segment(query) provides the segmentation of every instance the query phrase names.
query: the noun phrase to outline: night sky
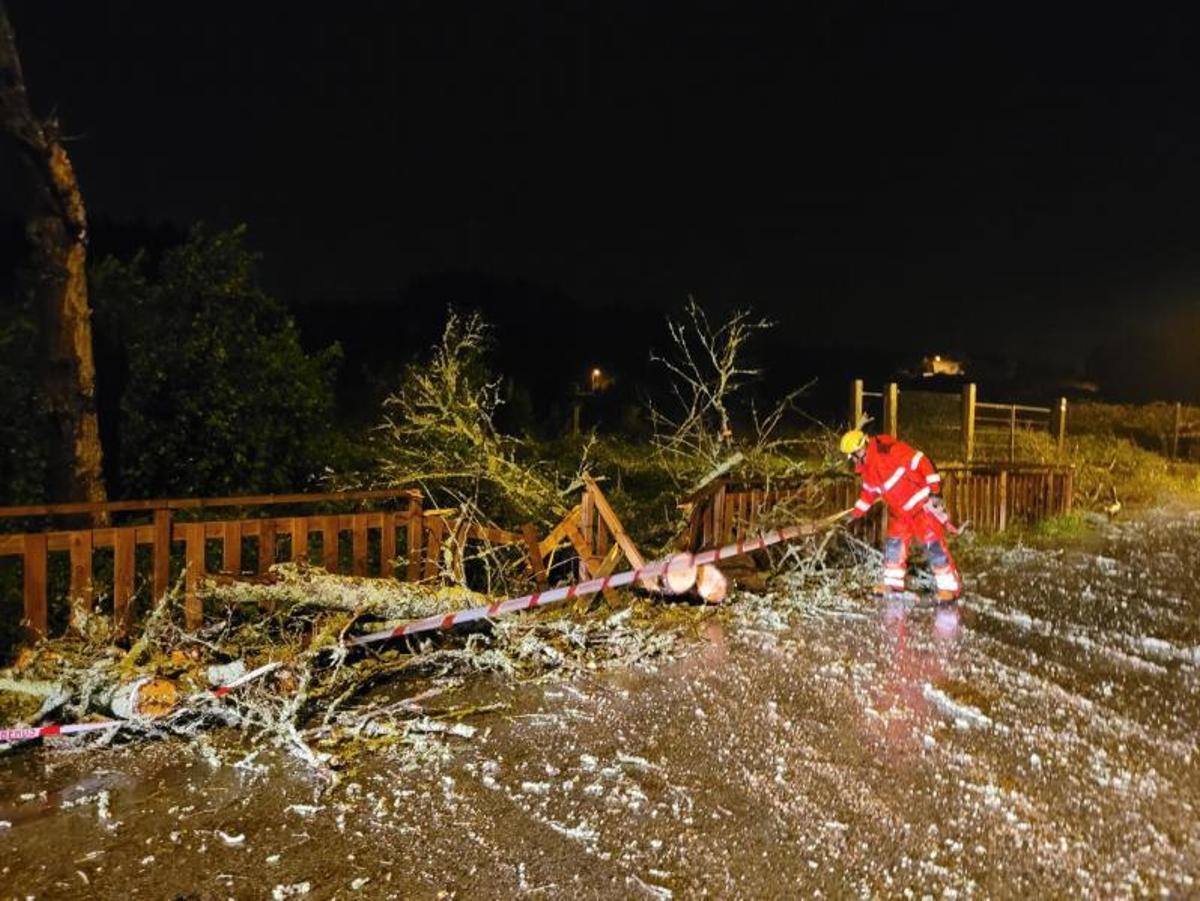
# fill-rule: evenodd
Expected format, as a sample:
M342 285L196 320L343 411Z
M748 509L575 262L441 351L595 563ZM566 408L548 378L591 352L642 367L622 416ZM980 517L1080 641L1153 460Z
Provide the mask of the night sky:
M635 329L693 295L712 307L748 305L782 322L778 337L803 376L803 351L827 348L913 353L936 350L1060 359L1078 371L1094 348L1159 328L1200 338L1200 134L1194 17L1131 6L972 4L797 4L805 12L756 11L747 4L486 4L346 2L306 14L286 3L151 3L8 0L34 104L58 108L93 218L221 225L247 222L270 287L289 304L391 298L402 316L414 282L452 271L533 286L572 309L565 325L596 315ZM1182 344L1173 365L1196 368L1193 345Z

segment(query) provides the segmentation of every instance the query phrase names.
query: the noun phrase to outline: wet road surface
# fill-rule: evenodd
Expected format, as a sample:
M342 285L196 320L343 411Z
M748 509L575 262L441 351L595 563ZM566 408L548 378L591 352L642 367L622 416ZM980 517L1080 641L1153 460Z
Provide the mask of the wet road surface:
M507 703L506 711L476 718L473 738L433 736L416 753L367 755L343 784L329 791L296 761L260 756L237 766L217 765L178 743L87 753L23 753L0 762L0 893L17 897L544 897L549 898L875 896L956 897L1200 895L1200 770L1196 761L1200 705L1200 517L1177 512L1126 524L1075 550L983 549L969 554L968 597L960 616L889 610L857 598L783 624L744 603L732 623L710 623L705 638L679 659L656 668L518 685L480 676L468 690L474 701Z

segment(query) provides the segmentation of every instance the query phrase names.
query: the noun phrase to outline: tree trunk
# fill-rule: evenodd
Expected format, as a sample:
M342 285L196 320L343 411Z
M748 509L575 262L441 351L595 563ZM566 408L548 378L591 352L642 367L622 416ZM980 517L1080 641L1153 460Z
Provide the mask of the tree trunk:
M102 478L102 454L97 423L92 335L86 283L86 214L76 178L53 119L42 122L34 116L28 99L11 23L4 5L0 1L0 126L14 141L30 175L31 201L26 224L30 267L22 285L38 317L40 336L40 384L46 406L55 430L49 449L47 500L104 502L106 494Z

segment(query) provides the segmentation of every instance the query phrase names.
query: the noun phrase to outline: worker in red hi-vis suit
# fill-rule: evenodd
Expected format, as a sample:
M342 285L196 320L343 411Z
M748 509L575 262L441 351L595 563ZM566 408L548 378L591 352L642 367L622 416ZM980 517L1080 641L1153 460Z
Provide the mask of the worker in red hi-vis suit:
M940 494L941 478L933 464L922 452L888 435L869 437L857 428L841 436L840 449L849 459L862 479L862 491L850 515L856 519L865 515L876 500L882 499L888 506L889 514L884 556L884 580L877 593L904 591L909 547L914 539L925 549L936 581L936 597L939 602L952 602L961 595L961 579L946 542L944 525L948 520Z

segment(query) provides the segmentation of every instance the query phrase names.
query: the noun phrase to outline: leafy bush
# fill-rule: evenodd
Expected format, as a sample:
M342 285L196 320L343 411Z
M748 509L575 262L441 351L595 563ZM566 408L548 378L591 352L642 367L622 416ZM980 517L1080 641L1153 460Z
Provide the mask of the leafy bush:
M962 459L962 406L961 395L952 393L905 389L901 394L899 405L900 412L899 423L900 438L920 449L940 465Z
M44 496L46 469L46 457L42 442L49 429L41 406L38 402L34 376L34 355L37 344L33 319L23 307L13 307L0 325L0 407L5 413L0 419L0 504L7 505L39 502Z
M1159 454L1143 449L1128 439L1101 434L1069 436L1064 455L1059 456L1053 437L1040 433L1018 433L1018 460L1039 463L1066 463L1075 467L1074 486L1075 503L1078 508L1098 511L1157 505L1175 497L1200 494L1200 468L1193 464L1173 463Z
M95 265L90 276L98 339L120 346L125 368L119 379L119 446L105 451L117 454L121 494L147 496L177 495L194 496L297 490L316 481L328 460L333 399L332 382L341 353L336 344L312 356L303 352L295 325L282 305L265 293L258 283L257 257L244 247L245 228L212 234L196 228L186 243L166 253L157 271L150 271L143 253L126 263L109 257Z
M1083 435L1111 435L1127 439L1142 448L1166 455L1171 453L1175 424L1175 405L1161 402L1140 405L1091 402L1078 402L1068 407L1068 434ZM1183 422L1195 428L1200 422L1200 407L1183 407Z

